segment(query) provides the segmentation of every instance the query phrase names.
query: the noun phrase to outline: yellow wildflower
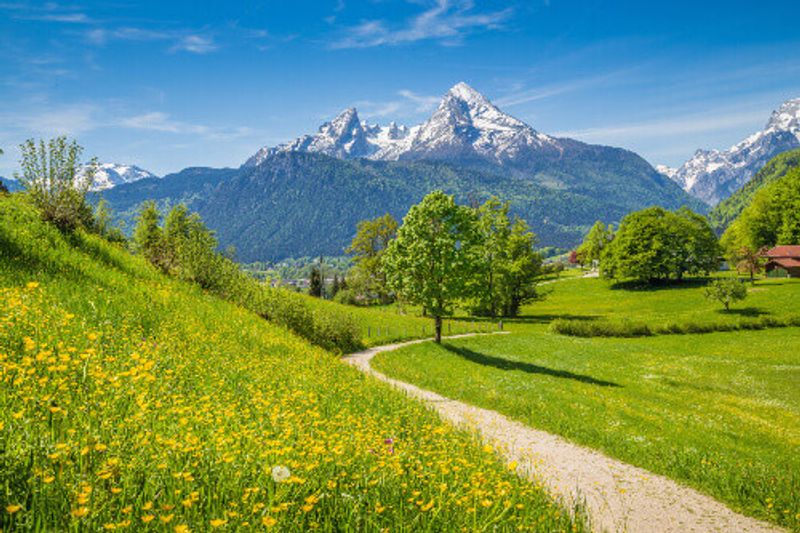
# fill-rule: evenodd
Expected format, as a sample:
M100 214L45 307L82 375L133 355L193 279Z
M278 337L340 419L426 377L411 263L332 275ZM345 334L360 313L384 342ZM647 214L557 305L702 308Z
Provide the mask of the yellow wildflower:
M17 512L22 509L22 506L17 504L12 504L7 506L6 505L6 510L9 514L13 514Z

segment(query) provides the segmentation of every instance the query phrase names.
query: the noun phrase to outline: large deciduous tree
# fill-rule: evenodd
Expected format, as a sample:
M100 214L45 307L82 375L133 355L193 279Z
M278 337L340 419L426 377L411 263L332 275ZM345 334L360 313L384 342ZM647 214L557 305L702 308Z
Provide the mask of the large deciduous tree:
M456 204L453 197L438 190L427 195L421 202L410 209L397 233L397 237L389 243L382 261L390 287L407 302L421 306L426 315L433 317L435 325L435 341L441 343L442 319L451 313L455 302L469 295L469 281L474 274L477 250L476 214L474 209Z
M659 207L652 207L626 215L613 240L606 248L602 257L601 268L603 276L618 279L632 279L650 283L660 280L681 279L687 274L707 274L717 268L721 251L716 236L705 218L684 208L672 213Z
M541 257L534 251L535 237L525 222L519 219L512 221L509 216L509 205L492 197L477 209L477 239L475 273L471 281L471 309L474 314L495 317L499 315L508 316L515 316L522 304L536 296L535 279L541 272Z

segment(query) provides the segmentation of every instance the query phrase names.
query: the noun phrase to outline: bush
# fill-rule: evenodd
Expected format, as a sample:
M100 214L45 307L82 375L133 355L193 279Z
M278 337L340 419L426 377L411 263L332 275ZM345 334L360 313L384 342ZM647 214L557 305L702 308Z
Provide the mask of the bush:
M359 299L357 294L355 290L351 289L342 289L337 292L333 299L334 302L345 305L361 305L362 303Z
M697 334L746 330L759 330L773 328L800 326L800 316L792 316L784 319L772 317L763 317L753 320L743 320L736 322L711 322L699 323L695 322L675 323L668 323L655 326L628 321L589 321L557 319L550 324L550 332L559 334L578 337L639 337L657 335L682 334Z
M651 328L646 324L627 321L591 321L577 320L557 319L550 324L550 332L566 335L581 337L636 337L649 336L653 335Z
M723 304L726 311L730 309L731 304L745 299L747 295L747 289L745 285L736 278L728 278L714 281L705 288L705 292L706 298L718 301Z
M20 164L23 172L18 178L40 211L44 220L52 223L63 231L70 231L79 227L92 228L94 221L92 210L86 201L86 195L93 182L96 166L95 160L83 169L79 161L82 149L75 141L69 142L64 136L49 140L46 144L43 140L37 144L32 138L20 146L22 157Z

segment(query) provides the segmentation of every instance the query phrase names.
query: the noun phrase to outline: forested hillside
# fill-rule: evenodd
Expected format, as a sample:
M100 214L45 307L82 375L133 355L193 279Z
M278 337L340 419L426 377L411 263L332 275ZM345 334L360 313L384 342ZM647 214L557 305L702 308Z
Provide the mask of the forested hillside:
M796 149L781 154L770 160L752 179L731 196L714 207L709 214L709 218L714 228L720 233L724 231L737 216L749 205L757 191L781 178L791 170L800 166L800 149Z

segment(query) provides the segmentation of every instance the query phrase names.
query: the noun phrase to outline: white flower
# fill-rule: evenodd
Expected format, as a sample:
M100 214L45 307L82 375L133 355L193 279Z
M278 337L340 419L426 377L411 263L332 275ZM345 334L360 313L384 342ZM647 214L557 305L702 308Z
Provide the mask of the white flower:
M271 475L273 480L277 483L283 482L291 477L291 472L287 467L283 466L274 466L271 471Z

